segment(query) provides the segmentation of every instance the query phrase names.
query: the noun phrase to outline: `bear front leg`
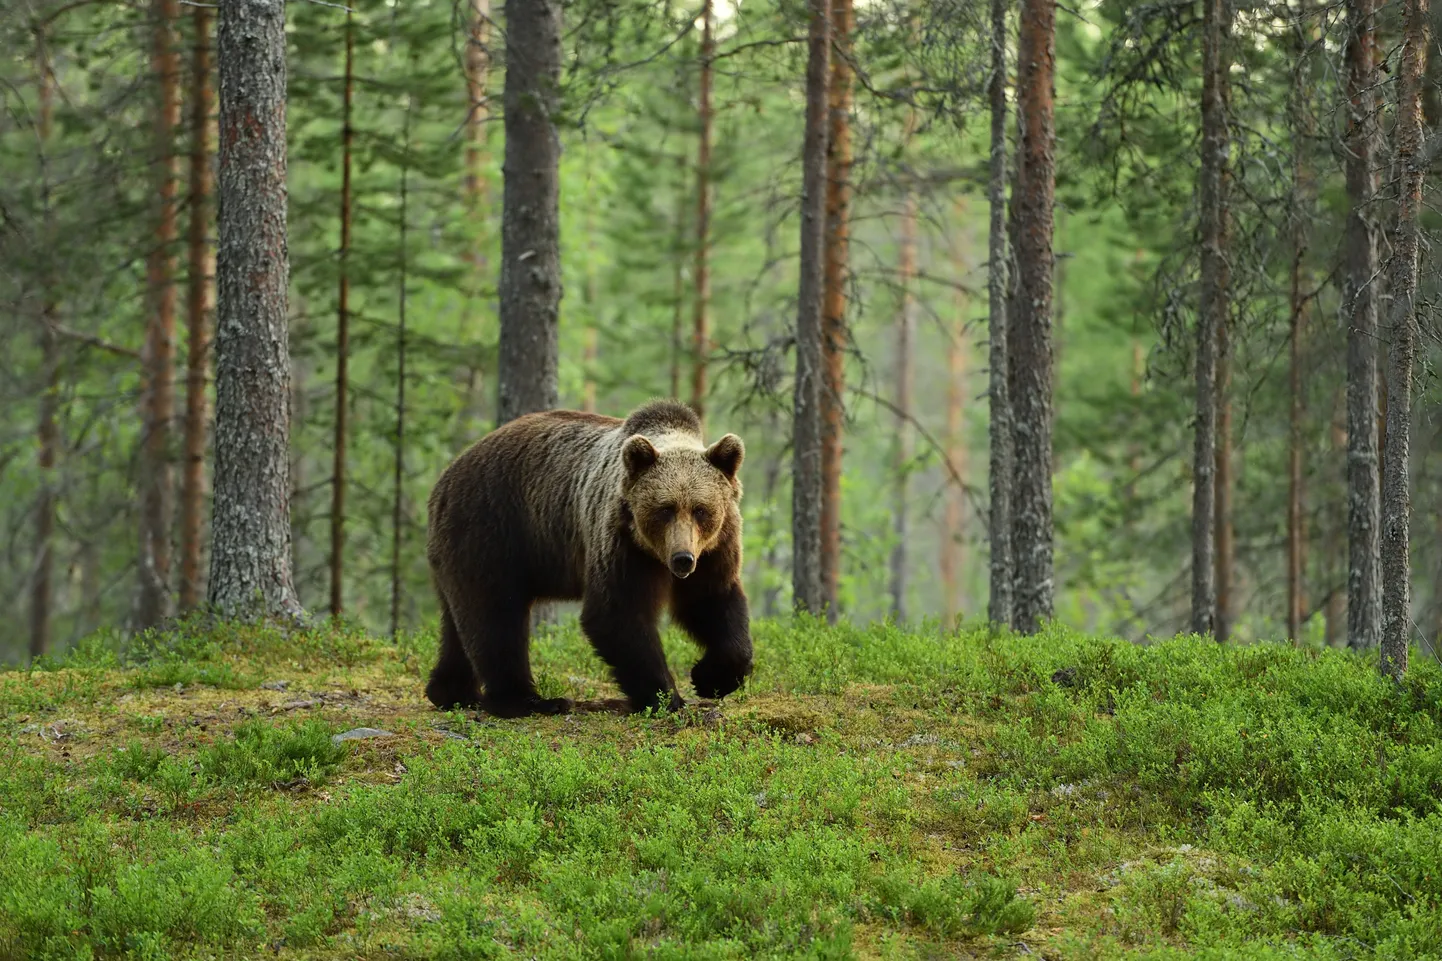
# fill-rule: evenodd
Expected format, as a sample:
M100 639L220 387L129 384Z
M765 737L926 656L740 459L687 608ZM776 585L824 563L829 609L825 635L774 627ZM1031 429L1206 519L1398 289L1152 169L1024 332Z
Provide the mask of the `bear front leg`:
M666 661L657 624L657 608L624 595L597 591L588 593L583 602L581 625L596 652L610 667L615 679L635 711L677 711L684 705Z
M692 669L691 678L698 695L707 698L721 698L737 690L752 670L753 651L749 628L749 607L744 591L736 580L721 584L699 580L693 584L688 581L679 582L673 591L672 608L673 619L703 648L703 656Z

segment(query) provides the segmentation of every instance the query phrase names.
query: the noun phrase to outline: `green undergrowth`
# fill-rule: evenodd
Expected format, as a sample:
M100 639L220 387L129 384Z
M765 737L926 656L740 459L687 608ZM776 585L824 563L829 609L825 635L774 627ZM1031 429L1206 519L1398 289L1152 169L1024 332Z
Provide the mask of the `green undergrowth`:
M430 710L420 691L434 648L427 633L384 642L343 626L308 630L192 624L132 641L95 637L58 662L0 674L0 958L367 957L438 958L1000 958L1417 959L1442 957L1442 673L1422 660L1400 686L1379 679L1374 664L1348 653L1273 646L1227 647L1188 637L1142 647L1053 629L1036 638L800 623L756 623L757 673L746 689L718 705L697 702L676 716L638 717L616 711L605 673L570 622L544 632L533 645L540 687L578 699L576 715L510 721ZM695 655L680 636L666 639L680 678ZM332 735L361 726L386 733L337 743Z

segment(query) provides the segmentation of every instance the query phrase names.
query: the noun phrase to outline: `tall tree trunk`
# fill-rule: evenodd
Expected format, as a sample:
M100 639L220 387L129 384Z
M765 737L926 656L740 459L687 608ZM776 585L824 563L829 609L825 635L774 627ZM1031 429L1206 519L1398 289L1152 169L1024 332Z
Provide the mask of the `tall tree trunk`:
M290 372L287 332L286 88L284 5L274 0L229 0L219 6L217 48L220 77L217 285L215 467L209 597L214 608L229 615L300 615L292 579L288 469Z
M1224 641L1231 637L1234 607L1235 547L1233 507L1235 487L1232 433L1230 317L1224 316L1219 319L1217 330L1217 367L1216 384L1217 398L1215 498L1214 504L1216 613L1214 619L1214 633L1217 640Z
M680 400L681 371L684 354L683 337L683 316L685 304L685 273L684 254L686 247L686 179L687 169L684 153L678 156L678 175L676 193L675 238L673 257L673 307L670 366L670 398Z
M1387 380L1388 405L1383 470L1381 548L1383 582L1381 660L1383 673L1399 680L1408 667L1408 644L1411 631L1410 588L1410 452L1413 367L1420 335L1415 303L1420 249L1419 221L1425 166L1423 156L1422 90L1428 52L1428 0L1404 0L1405 36L1401 65L1394 152L1399 178L1397 213L1387 273L1388 290L1391 296L1388 319L1389 358Z
M1329 562L1327 569L1329 591L1324 605L1325 627L1325 642L1330 647L1345 647L1347 643L1347 614L1346 563L1342 561L1340 575ZM1330 428L1332 452L1338 460L1344 460L1348 447L1348 439L1346 429L1346 414L1347 388L1343 386L1335 403ZM1333 525L1329 528L1327 552L1329 559L1346 557L1346 552L1341 541L1346 537L1346 529Z
M332 480L332 494L330 524L330 613L333 618L343 613L343 590L346 508L346 474L349 402L349 271L352 224L352 182L354 65L354 23L352 13L347 10L344 37L343 109L342 120L342 167L340 209L340 246L338 254L339 284L338 297Z
M214 259L208 235L212 187L210 131L214 104L210 39L212 16L209 6L194 6L192 16L194 39L191 70L191 148L189 162L189 200L187 304L187 374L180 518L180 568L179 607L186 612L200 604L202 584L203 513L205 489L205 458L209 409L207 393L210 352Z
M524 414L556 407L558 399L558 316L562 291L559 244L559 141L553 117L557 107L561 57L561 9L558 0L511 0L506 9L505 143L500 310L498 425Z
M1347 86L1348 90L1347 144L1345 165L1349 210L1345 231L1341 311L1347 334L1347 463L1349 568L1347 595L1348 645L1355 649L1372 648L1381 638L1380 488L1379 483L1378 379L1375 346L1378 313L1377 248L1373 217L1377 187L1376 67L1375 0L1348 0Z
M1307 307L1304 264L1308 243L1306 225L1310 210L1311 184L1302 155L1307 127L1304 102L1307 93L1302 79L1307 74L1299 68L1297 87L1294 91L1294 146L1292 234L1293 253L1290 283L1289 340L1290 356L1289 389L1290 396L1288 468L1287 591L1287 635L1294 644L1300 642L1305 606L1305 584L1304 435L1303 338Z
M465 259L471 270L468 301L462 336L469 349L474 350L481 337L486 304L482 294L489 282L484 226L489 210L486 172L488 123L491 115L489 100L490 41L491 37L490 0L469 0L469 19L465 61L468 108L466 127L464 194L470 229L470 244ZM472 357L465 374L465 414L462 419L468 433L474 419L480 419L483 403L483 377L479 359Z
M903 196L897 275L900 297L896 330L895 385L896 429L893 468L893 533L895 538L890 561L891 614L897 623L905 623L908 619L909 481L914 449L912 401L914 374L913 344L915 337L915 310L913 289L916 271L916 198L909 184ZM906 137L909 141L913 119L908 116Z
M397 382L395 408L396 428L393 481L390 630L393 639L399 636L402 586L402 566L405 453L407 350L408 238L409 159L401 169L399 207L399 276L397 340ZM403 130L403 141L406 154L411 152L411 127L414 108L414 95L408 95Z
M178 15L177 0L152 0L153 29L152 69L158 84L154 137L157 204L154 243L147 261L149 311L143 360L143 433L139 581L134 626L139 630L157 625L170 611L171 523L174 493L170 443L174 406L176 191L176 133L179 123L178 75L179 63L173 28Z
M1195 368L1196 419L1193 470L1192 595L1191 630L1198 634L1214 634L1217 608L1215 525L1219 339L1229 313L1229 271L1226 250L1227 241L1226 172L1229 138L1227 123L1227 78L1230 57L1226 49L1231 23L1230 0L1204 0L1202 150L1199 195L1201 230L1201 280Z
M964 560L963 526L964 522L965 492L961 482L966 478L966 448L964 434L964 414L969 376L969 346L966 342L966 316L969 298L961 286L966 280L968 270L964 253L966 205L960 198L955 206L954 274L958 285L953 302L953 318L949 330L946 435L946 454L950 473L956 475L948 481L940 561L947 629L954 628L961 609L961 579Z
M1013 410L1015 443L1013 545L1015 564L1014 618L1017 630L1034 634L1053 613L1054 593L1052 498L1052 305L1055 132L1054 128L1055 0L1022 0L1018 48L1018 117L1019 139L1015 193L1012 199L1016 212L1017 312L1009 320L1009 359L1014 378Z
M42 365L42 392L38 402L37 455L40 483L36 506L35 570L31 586L29 654L32 660L45 654L50 648L53 594L54 532L56 509L56 467L59 444L58 424L60 355L57 331L57 307L49 258L50 247L55 242L51 208L50 176L47 155L52 128L54 95L53 76L48 54L48 38L44 26L36 30L35 65L38 89L37 141L42 155L42 185L46 267L38 338Z
M828 618L834 621L839 613L839 583L841 548L841 480L844 436L845 358L849 336L846 324L846 285L848 278L850 194L852 159L849 120L852 97L852 73L849 60L854 19L852 0L831 0L833 43L839 54L832 59L829 85L823 326L823 364L820 396L822 424L821 578Z
M711 0L703 0L702 12L703 28L700 59L699 106L699 132L697 154L697 204L694 319L693 336L692 406L704 423L707 389L707 363L710 350L710 303L709 234L711 215L711 150L713 119L712 101L714 44L713 27L713 9Z
M583 330L583 351L582 356L583 376L581 409L588 413L596 413L596 367L598 356L598 316L600 309L598 282L596 238L599 232L596 220L596 204L588 201L586 206L587 246L584 299L586 324ZM587 159L588 168L593 163L588 144Z
M988 616L992 624L1010 626L1013 620L1013 578L1011 487L1014 472L1013 421L1009 388L1008 299L1008 266L1006 196L1006 88L1007 0L990 0L991 36L991 68L988 83L991 122L988 194L989 212L988 261L989 470L989 527L990 547Z
M800 250L793 441L793 601L798 610L823 614L825 605L821 573L822 428L820 404L823 358L822 312L824 291L825 200L826 155L828 136L828 78L831 38L829 0L809 0L808 60L806 74L806 106L803 151L803 179L800 212Z

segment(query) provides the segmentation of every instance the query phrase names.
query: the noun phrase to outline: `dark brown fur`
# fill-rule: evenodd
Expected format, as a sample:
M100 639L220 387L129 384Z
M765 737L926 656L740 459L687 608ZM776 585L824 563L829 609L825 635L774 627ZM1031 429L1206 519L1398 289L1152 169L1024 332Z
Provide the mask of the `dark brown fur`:
M550 411L523 416L501 427L461 454L443 473L430 496L428 556L441 603L440 653L425 693L438 707L479 706L499 716L568 712L570 701L538 696L529 664L530 606L538 600L582 600L581 626L635 709L677 709L682 702L662 651L658 623L664 607L704 650L690 676L699 695L719 698L737 689L751 671L748 604L741 583L741 485L736 475L745 452L738 437L729 435L705 449L695 413L676 402L658 401L639 408L626 420L569 411Z

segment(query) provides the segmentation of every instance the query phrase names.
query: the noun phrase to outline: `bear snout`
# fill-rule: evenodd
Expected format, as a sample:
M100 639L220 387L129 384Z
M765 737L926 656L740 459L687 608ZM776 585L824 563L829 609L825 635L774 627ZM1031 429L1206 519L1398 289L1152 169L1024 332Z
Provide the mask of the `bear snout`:
M673 574L679 578L684 579L694 572L696 565L695 555L688 551L678 551L672 554L669 566Z

